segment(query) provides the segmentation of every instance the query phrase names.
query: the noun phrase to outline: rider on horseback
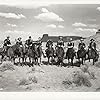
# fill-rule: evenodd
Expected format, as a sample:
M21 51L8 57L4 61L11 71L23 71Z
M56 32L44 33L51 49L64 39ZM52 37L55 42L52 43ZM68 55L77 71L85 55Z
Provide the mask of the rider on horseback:
M26 40L26 44L28 47L29 49L32 45L33 41L31 37L30 35L28 40Z
M94 39L89 40L91 41L89 44L88 48L90 48L90 49L95 51L96 57L98 57L98 54L96 48L96 44Z
M57 47L59 45L60 46L64 46L64 43L63 38L64 37L60 36L58 42L57 43Z
M53 41L50 39L49 39L46 44L47 49L49 46L49 45L53 46Z
M37 43L38 46L41 46L42 44L41 37L39 37Z
M74 43L72 42L72 38L70 38L68 44L67 45L68 51L67 49L66 56L67 56L69 52L74 53L75 53L74 48Z
M16 44L20 46L21 48L23 46L22 41L21 39L23 38L19 37L16 42Z
M67 45L68 49L71 48L75 47L74 46L74 43L72 43L72 38L70 38L70 40Z
M78 46L78 50L85 50L86 45L85 44L83 41L85 40L82 38L81 37L80 42Z
M89 45L89 48L96 50L96 44L94 40L94 39L89 40L91 41Z
M7 37L4 41L4 46L3 44L4 52L6 52L9 46L10 44L11 46L10 37L8 35Z

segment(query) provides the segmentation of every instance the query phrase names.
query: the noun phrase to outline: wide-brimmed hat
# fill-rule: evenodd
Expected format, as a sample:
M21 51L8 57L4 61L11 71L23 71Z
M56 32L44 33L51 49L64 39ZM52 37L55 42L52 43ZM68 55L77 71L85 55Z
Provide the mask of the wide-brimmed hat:
M28 37L31 38L31 36Z
M41 40L41 37L39 37L38 40Z
M96 41L94 39L90 39L90 41Z
M63 37L61 36L59 36L59 39L63 39Z
M81 37L80 41L84 41L83 37L82 39Z
M21 40L23 38L19 37L18 40Z
M72 41L74 39L71 38L68 40Z

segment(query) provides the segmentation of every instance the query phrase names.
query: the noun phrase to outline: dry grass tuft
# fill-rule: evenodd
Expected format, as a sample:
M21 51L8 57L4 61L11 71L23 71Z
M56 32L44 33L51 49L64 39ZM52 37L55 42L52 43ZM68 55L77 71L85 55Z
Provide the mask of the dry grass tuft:
M79 71L73 71L73 72L70 78L65 80L65 81L62 82L63 85L68 88L69 87L73 85L76 86L82 86L82 85L87 87L91 87L92 85L89 79L83 72Z
M3 71L9 70L13 70L11 71L15 70L14 65L14 64L9 61L4 61L0 66L0 71L5 72Z
M28 85L33 83L37 83L38 81L36 77L34 76L35 77L30 77L21 79L19 83L19 85Z

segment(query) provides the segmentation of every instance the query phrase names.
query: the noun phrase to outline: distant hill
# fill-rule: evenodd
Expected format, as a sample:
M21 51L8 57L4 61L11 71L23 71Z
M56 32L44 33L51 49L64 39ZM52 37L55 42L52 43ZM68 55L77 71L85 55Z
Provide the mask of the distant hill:
M50 39L54 42L57 42L59 40L59 36L49 36L48 34L44 34L41 40L43 42L47 42L48 39ZM77 36L61 36L63 37L63 41L66 42L68 42L71 37L73 41L81 39L83 37Z

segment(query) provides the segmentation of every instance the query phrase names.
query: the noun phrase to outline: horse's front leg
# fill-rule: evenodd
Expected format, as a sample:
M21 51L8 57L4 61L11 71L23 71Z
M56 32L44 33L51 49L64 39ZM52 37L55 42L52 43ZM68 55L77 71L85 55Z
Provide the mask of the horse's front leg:
M82 58L82 65L84 65L84 58Z
M31 65L31 57L29 57L29 62Z
M21 65L21 57L19 57L19 65Z
M48 57L48 64L50 64L50 57Z
M13 59L14 64L16 64L15 61L15 56Z
M27 59L26 55L24 59L25 65L27 65Z
M2 54L1 59L1 64L3 62L4 56Z
M71 64L73 67L73 57L71 60Z
M68 57L68 69L70 66L70 59Z
M95 63L95 59L93 59L93 66Z
M79 64L79 68L81 64L80 58L78 58Z

